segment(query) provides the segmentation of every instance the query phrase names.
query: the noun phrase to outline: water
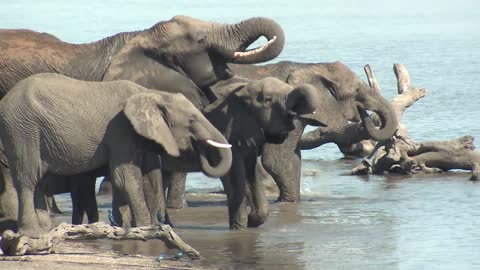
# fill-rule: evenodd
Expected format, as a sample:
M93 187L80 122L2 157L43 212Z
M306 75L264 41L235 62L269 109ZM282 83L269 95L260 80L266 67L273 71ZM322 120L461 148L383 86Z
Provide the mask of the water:
M415 141L450 139L468 134L480 139L480 114L478 95L480 91L480 4L478 0L453 1L413 0L395 1L363 0L324 1L302 0L284 2L271 0L259 1L173 1L168 4L150 0L117 2L113 1L52 1L2 0L0 12L0 28L26 28L52 33L69 42L88 42L123 31L143 29L180 13L218 22L235 22L252 16L265 16L273 18L283 26L287 40L284 52L274 61L287 60L307 62L343 61L364 79L363 66L370 63L386 97L391 98L396 94L396 83L392 63L403 63L409 71L414 85L427 88L428 95L407 110L402 120ZM273 205L268 222L260 228L243 232L228 232L226 221L226 208L221 206L195 207L174 213L179 232L185 240L200 251L204 257L199 265L224 268L305 269L480 269L480 223L479 183L468 182L468 173L451 173L433 176L393 177L373 176L366 178L345 175L356 162L337 159L342 157L334 145L327 145L304 153L303 169L320 171L316 176L302 176L303 203L299 205ZM192 173L187 184L189 190L202 191L220 188L220 181ZM157 243L115 244L114 250L156 255L161 251ZM111 243L99 242L100 246L112 248Z

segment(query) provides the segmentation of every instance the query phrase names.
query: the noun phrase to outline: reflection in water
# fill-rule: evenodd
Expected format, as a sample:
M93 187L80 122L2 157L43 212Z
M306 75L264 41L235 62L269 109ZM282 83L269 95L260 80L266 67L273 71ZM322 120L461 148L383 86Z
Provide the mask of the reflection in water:
M186 209L170 211L177 233L188 243L201 252L202 259L194 265L224 269L433 269L472 269L480 267L478 257L480 246L480 200L480 183L468 181L468 173L449 173L438 175L389 176L371 176L364 178L345 175L351 167L350 161L317 161L307 160L304 164L305 170L315 169L320 171L319 175L303 177L303 200L301 204L271 204L268 222L259 228L236 232L229 231L224 197L220 195L192 194L188 196L192 206ZM102 240L89 243L103 249L111 249L120 254L134 254L157 256L162 252L174 254L176 250L167 250L162 241L110 241ZM104 213L110 204L103 203L101 219L107 219ZM70 214L66 213L59 220Z

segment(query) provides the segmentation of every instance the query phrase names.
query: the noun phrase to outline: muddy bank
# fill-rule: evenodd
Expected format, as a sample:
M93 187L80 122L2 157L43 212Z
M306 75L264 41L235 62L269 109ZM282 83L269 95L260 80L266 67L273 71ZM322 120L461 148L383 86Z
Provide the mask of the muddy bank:
M157 258L160 253L164 253L170 256L177 253L177 250L168 249L162 241L158 240L140 241L93 240L71 241L66 240L56 247L56 253L47 255L4 256L0 255L0 263L1 269L20 269L24 270L31 269L60 269L64 270L77 269L179 269L219 269L214 267L200 266L200 262L192 261L186 257L177 261L165 259L158 262ZM226 204L225 196L220 194L203 195L189 194L188 199L194 207L182 210L172 211L171 215L174 220L205 220L206 213L210 211L210 206L217 206ZM65 222L69 222L71 214L70 201L59 199L60 205L65 214L52 217L55 225ZM100 221L108 222L107 210L110 209L109 196L99 196L100 208ZM225 220L225 230L229 230L226 223L228 213L224 210ZM225 207L212 207L218 210ZM203 211L198 211L197 207L201 207Z

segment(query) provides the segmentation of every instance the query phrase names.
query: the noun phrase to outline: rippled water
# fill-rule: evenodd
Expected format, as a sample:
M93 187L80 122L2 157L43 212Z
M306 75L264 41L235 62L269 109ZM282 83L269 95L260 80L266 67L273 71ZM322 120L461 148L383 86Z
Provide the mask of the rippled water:
M180 13L212 21L233 22L252 16L274 17L285 29L287 41L285 50L277 60L289 60L309 62L343 61L363 78L363 65L370 64L387 98L395 96L396 83L392 68L392 63L402 63L408 68L414 85L427 88L428 95L406 111L403 120L414 140L446 140L470 133L480 141L480 113L478 95L480 91L480 4L478 0L453 1L413 0L395 1L315 0L281 1L239 1L232 3L218 0L202 1L156 1L148 0L126 1L68 1L52 0L40 1L16 0L0 4L0 28L28 28L51 33L71 42L88 42L122 31L143 29ZM200 251L205 258L198 264L223 268L300 269L480 269L480 220L480 184L468 181L467 173L452 173L430 176L396 177L373 176L368 178L346 176L355 161L338 160L341 156L335 146L326 145L314 150L303 152L305 170L319 172L311 176L302 176L303 202L299 205L273 204L268 222L260 228L239 232L228 232L225 206L199 206L174 213L177 229L185 240ZM98 241L94 244L123 252L155 255L163 249L156 242L123 244ZM203 191L220 187L220 181L206 178L199 174L191 174L188 183L188 190ZM68 207L68 200L62 200L62 207ZM110 206L102 204L103 211Z

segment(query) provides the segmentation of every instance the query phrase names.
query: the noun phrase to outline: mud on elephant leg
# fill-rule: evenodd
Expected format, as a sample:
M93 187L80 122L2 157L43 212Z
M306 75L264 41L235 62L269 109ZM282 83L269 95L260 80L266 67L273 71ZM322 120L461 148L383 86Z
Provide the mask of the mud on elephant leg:
M185 198L185 189L186 177L187 173L183 172L176 172L164 171L163 174L164 181L164 185L168 188L167 203L167 208L180 209L184 207L189 207Z

